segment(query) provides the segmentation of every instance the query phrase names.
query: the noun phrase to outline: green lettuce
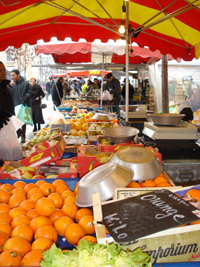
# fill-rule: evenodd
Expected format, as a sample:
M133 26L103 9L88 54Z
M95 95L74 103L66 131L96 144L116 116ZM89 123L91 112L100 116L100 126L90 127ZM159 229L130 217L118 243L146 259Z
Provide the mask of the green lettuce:
M54 244L53 244L51 248L43 253L43 261L41 261L41 267L103 267L152 267L151 261L151 257L147 253L143 252L141 248L137 248L137 249L133 251L129 250L124 251L121 246L113 243L104 245L98 244L94 244L85 240L81 240L80 245L74 249L70 251L64 252Z

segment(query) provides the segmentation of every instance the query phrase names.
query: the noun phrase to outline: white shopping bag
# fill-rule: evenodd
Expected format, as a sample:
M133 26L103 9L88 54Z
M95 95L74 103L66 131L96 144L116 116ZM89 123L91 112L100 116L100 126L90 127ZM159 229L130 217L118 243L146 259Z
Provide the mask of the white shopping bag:
M110 91L105 90L102 95L102 100L110 100L108 101L112 100L113 97L112 96L109 92Z

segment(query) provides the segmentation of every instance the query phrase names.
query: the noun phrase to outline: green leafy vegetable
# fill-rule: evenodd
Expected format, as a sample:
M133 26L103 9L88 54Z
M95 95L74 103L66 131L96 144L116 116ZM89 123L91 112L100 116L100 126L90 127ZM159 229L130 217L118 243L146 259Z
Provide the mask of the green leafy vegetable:
M151 257L147 253L143 252L141 248L137 248L137 249L133 251L129 250L124 251L121 246L114 244L108 244L104 245L98 244L94 244L85 240L81 240L80 245L76 248L71 251L64 252L54 244L53 244L51 248L43 253L43 261L41 261L41 267L94 267L152 267L151 261Z

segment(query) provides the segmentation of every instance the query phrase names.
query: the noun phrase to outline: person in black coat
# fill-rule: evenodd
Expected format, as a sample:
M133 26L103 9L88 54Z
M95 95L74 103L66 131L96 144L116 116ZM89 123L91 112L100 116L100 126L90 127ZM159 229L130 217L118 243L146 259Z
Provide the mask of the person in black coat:
M43 118L41 106L41 99L44 98L45 94L40 86L36 84L36 80L35 78L31 78L30 81L30 83L32 87L33 94L31 98L31 103L32 115L34 126L33 132L41 130L40 129L40 124L44 124L45 123ZM38 123L38 129L37 127L36 123L37 125Z
M59 77L57 81L54 85L53 87L52 98L53 102L56 107L60 106L63 96L63 84L64 80L63 77Z
M4 127L4 125L7 125L7 123L12 115L14 115L14 104L12 91L9 87L10 80L7 80L6 77L6 69L4 64L0 60L0 129Z
M130 81L129 83L129 105L133 104L134 87L130 84ZM124 99L123 100L124 105L126 102L125 97L126 99L126 79L124 79L124 83L125 83L122 89L121 95L122 95Z

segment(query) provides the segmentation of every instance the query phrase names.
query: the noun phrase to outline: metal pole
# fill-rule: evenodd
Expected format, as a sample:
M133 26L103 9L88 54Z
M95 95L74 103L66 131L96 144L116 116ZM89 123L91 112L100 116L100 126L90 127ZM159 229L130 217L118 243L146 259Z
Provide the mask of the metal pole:
M102 103L103 89L103 80L104 74L103 76L104 68L104 54L103 52L102 65L102 76L101 89L101 107L103 110Z
M168 62L167 55L162 55L162 112L165 113L169 113L169 103L168 86Z
M129 36L128 32L129 18L129 1L126 1L126 87L125 102L126 108L125 106L126 114L126 126L128 123L128 119L129 119L128 117L129 109L128 105L129 107Z

